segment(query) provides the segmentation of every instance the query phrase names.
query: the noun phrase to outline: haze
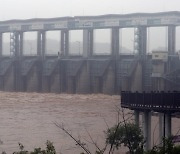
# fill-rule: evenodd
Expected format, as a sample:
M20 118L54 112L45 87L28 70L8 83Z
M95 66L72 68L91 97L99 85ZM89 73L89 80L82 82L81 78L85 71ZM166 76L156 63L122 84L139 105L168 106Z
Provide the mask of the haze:
M90 15L113 14L122 14L138 12L151 12L174 11L180 11L180 1L178 0L0 0L1 3L0 8L1 11L0 16L0 20L18 19L35 18L45 18L65 16L75 16Z

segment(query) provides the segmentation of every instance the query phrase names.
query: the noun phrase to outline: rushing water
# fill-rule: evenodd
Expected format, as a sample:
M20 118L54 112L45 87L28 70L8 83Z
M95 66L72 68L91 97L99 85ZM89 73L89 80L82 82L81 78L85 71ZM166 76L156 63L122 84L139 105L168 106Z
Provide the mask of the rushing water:
M23 143L26 150L31 150L36 147L45 147L45 142L48 140L52 141L54 144L58 153L69 154L78 153L83 150L79 150L72 139L56 126L55 126L54 122L61 124L63 123L64 127L70 131L77 139L79 139L88 144L88 145L91 150L95 150L95 147L92 146L90 136L98 143L100 147L104 147L104 135L103 131L107 130L108 126L111 126L116 123L117 115L115 107L119 105L120 100L120 96L92 95L78 95L56 94L23 93L18 93L0 92L0 137L1 143L0 147L1 151L6 151L7 153L11 153L18 150L18 142Z

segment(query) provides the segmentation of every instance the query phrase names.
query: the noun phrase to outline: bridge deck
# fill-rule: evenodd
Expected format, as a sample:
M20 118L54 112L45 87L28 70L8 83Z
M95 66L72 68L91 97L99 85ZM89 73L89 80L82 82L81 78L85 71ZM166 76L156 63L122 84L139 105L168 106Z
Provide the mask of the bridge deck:
M125 108L128 108L134 110L150 110L158 112L180 112L180 92L175 92L177 91L171 92L150 92L149 93L145 92L141 93L137 92L124 92L124 90L121 94L121 106Z

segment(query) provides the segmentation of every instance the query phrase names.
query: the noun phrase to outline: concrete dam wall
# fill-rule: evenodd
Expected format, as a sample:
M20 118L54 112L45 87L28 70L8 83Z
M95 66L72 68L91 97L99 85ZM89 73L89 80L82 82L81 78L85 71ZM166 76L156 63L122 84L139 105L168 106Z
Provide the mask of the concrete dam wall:
M80 93L95 93L114 94L118 94L123 87L125 91L126 90L130 90L132 88L126 85L132 80L128 77L131 70L131 65L134 65L134 56L127 56L120 59L113 59L110 57L103 57L87 59L80 58L76 58L62 59L55 57L48 57L44 60L40 59L36 57L24 57L20 59L5 57L0 60L0 90L5 91L11 91L36 92L42 92L65 93L73 93L71 94ZM133 83L135 87L140 86ZM133 78L132 83L134 79Z
M174 12L146 13L137 13L122 15L85 16L38 19L12 20L0 22L0 90L7 91L47 92L62 93L93 93L118 94L122 91L146 91L157 90L159 91L180 90L179 82L180 82L180 57L176 50L176 29L180 24L179 20L180 12ZM149 56L148 45L148 38L149 34L148 29L152 27L167 27L167 51L154 51ZM110 34L109 39L109 55L97 55L95 48L97 43L96 31L103 29L109 30ZM59 48L56 56L51 56L47 54L47 32L54 31L60 32ZM128 53L123 50L122 35L123 28L134 28L134 36L132 53ZM35 53L36 56L26 56L25 40L26 32L36 32L37 36L36 39L37 43ZM76 52L78 56L72 55L71 50L71 41L70 37L73 31L81 30L80 34L82 42L75 41L79 48ZM5 52L11 56L5 57L3 53L4 34L10 33L10 50ZM108 49L104 49L99 53L107 53Z

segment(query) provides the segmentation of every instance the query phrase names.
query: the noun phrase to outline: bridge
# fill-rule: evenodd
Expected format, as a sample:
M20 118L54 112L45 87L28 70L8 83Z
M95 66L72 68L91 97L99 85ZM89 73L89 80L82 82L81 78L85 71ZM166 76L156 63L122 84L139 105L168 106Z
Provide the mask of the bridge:
M168 92L161 91L141 92L142 93L137 92L123 91L121 94L121 107L126 108L133 110L134 110L135 120L135 122L138 126L140 123L139 116L140 118L140 112L142 112L143 130L144 136L146 140L146 142L145 146L146 150L151 149L151 114L155 112L159 112L159 138L161 139L164 137L170 137L171 135L171 130L172 124L171 119L172 121L172 115L179 115L180 109L180 92L176 91L172 92L168 91Z
M180 26L180 12L162 12L160 13L139 13L120 15L83 16L67 17L44 19L10 20L0 22L0 90L7 91L33 91L40 92L73 93L96 93L117 94L122 90L129 91L174 90L179 90L179 78L180 62L178 54L175 52L176 32L176 27ZM168 51L164 52L157 51L151 54L147 54L147 29L151 27L168 27ZM95 38L94 31L100 29L111 29L111 51L109 54L97 55L94 51ZM135 28L134 50L135 54L123 54L120 50L120 31L124 28ZM83 30L83 52L79 55L72 55L69 50L70 46L69 37L69 33L75 30ZM46 43L47 45L46 34L49 31L55 31L60 32L60 43L59 55L48 55L46 52ZM24 32L37 32L37 51L36 55L28 56L24 54ZM3 35L10 32L10 55L8 56L3 55Z

